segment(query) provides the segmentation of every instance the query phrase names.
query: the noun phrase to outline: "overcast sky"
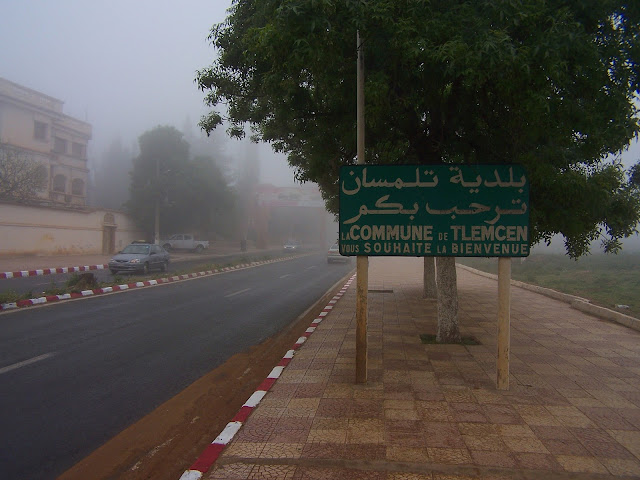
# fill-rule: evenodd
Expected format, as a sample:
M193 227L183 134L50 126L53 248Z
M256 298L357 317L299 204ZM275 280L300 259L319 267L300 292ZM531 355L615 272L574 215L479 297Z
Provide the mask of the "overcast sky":
M209 65L214 57L214 50L206 40L211 26L224 20L232 0L114 0L104 1L80 0L0 0L0 77L49 95L63 101L65 114L87 121L93 126L93 138L90 143L90 155L94 161L114 138L121 137L125 145L130 145L145 131L159 125L171 125L182 130L186 120L190 120L194 132L198 132L197 121L208 110L203 103L204 94L194 84L195 71ZM283 156L272 154L268 146L258 149L261 157L263 180L287 186L293 182L293 174ZM227 140L227 152L244 151L236 140Z
M215 52L206 39L212 25L223 21L232 0L112 0L103 2L88 0L0 0L0 76L64 101L64 113L90 122L94 129L89 153L94 161L112 140L119 135L127 146L144 132L158 125L172 125L181 130L187 117L197 132L196 122L207 110L203 103L203 95L194 84L195 71L211 63ZM292 183L293 174L283 157L272 154L268 146L258 149L262 160L263 179L279 185ZM628 166L640 158L640 147L635 141L630 151L623 156ZM235 140L228 140L227 152L243 151Z

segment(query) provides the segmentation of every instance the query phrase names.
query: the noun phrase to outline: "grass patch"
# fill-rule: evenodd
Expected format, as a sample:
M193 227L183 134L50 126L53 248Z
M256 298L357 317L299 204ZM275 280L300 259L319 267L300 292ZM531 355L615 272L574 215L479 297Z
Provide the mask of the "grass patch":
M0 293L0 304L11 303L16 302L19 300L31 298L31 297L25 295L31 295L31 291L25 294L20 294L11 289L1 292Z
M92 273L83 273L79 274L75 273L67 280L66 285L66 289L71 292L76 293L86 290L93 290L102 287L103 285L97 281L96 276Z
M471 336L462 336L460 342L443 343L437 342L435 334L421 334L420 338L423 344L449 344L472 345L480 345L481 343L475 337Z
M598 253L574 260L560 254L534 254L524 260L512 259L512 278L523 282L540 286L589 299L592 303L640 318L640 253L623 253L616 255ZM456 259L460 263L490 273L497 274L498 259L477 258L470 257ZM616 308L616 305L627 305L628 309Z

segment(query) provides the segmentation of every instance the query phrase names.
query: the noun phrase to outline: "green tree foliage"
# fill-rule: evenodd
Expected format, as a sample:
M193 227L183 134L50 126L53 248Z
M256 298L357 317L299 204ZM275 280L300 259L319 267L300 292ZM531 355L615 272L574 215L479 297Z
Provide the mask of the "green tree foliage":
M217 230L220 219L226 217L233 204L233 196L222 173L212 158L201 156L191 159L189 155L189 144L184 140L181 132L171 126L159 126L141 135L139 139L140 153L133 161L133 169L131 176L130 200L125 204L140 226L152 237L155 225L155 206L157 201L160 206L160 230L163 235L176 232L186 231L204 234Z
M339 166L356 162L356 30L363 37L366 63L366 163L520 163L526 167L531 184L530 217L532 242L547 241L556 233L564 235L568 254L574 258L588 252L591 241L600 238L606 251L617 251L620 239L633 233L640 217L640 190L617 160L608 160L626 148L640 130L634 100L640 90L640 3L617 0L544 1L536 0L494 1L471 0L427 1L405 0L235 0L226 21L213 27L209 39L219 54L212 65L199 71L196 80L210 107L227 106L230 135L243 136L243 123L250 122L256 138L271 143L277 151L285 152L300 181L317 181L330 210L337 211ZM200 121L208 133L224 121L222 114L213 110Z
M46 167L24 152L6 145L0 144L0 200L22 202L27 202L35 200L38 192L46 188L48 175Z

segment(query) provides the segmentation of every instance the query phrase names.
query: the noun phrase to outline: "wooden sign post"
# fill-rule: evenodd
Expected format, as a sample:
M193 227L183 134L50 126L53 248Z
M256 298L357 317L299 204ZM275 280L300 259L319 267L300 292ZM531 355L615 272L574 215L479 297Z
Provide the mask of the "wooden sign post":
M499 257L497 351L497 389L509 390L510 306L511 257L525 257L529 255L529 182L522 166L513 164L433 164L405 164L365 165L365 152L364 51L358 31L356 40L357 50L357 164L343 166L340 171L339 224L339 248L342 255L357 256L356 341L356 383L367 383L368 256Z
M498 390L509 390L509 366L510 344L510 292L511 270L511 258L507 257L500 257L498 260L498 311L497 334L497 376L496 385Z
M362 384L367 382L367 370L368 344L367 340L368 300L368 257L360 255L357 259L356 335L356 383ZM357 63L357 163L361 165L365 164L365 153L364 90L364 59L363 46L357 31L357 50L358 54Z

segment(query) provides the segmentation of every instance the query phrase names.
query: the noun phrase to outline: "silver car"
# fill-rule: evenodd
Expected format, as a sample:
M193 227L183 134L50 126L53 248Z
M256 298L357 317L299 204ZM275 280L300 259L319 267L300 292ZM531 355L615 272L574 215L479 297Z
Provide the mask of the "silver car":
M329 249L327 253L327 263L340 262L346 263L350 263L351 261L350 257L346 256L342 256L339 251L339 247L338 243L334 243Z
M289 240L283 244L283 251L285 252L294 253L298 251L300 247L300 245L298 241L294 240Z
M112 274L123 273L135 273L139 272L145 274L152 270L159 270L163 272L167 271L169 263L170 257L169 253L160 246L155 244L147 243L134 242L125 247L122 251L115 255L111 259L108 264L109 269Z

